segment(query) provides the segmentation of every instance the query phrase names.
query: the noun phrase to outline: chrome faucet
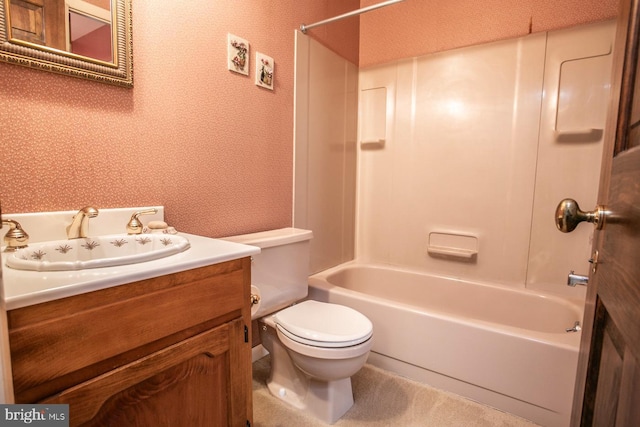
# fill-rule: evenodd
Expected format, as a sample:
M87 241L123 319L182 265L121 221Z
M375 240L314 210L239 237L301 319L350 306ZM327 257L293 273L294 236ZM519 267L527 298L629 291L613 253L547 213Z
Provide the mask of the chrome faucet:
M589 278L588 276L576 274L573 270L571 270L568 276L567 283L568 286L574 287L577 285L582 285L586 286L588 283Z
M78 211L78 212L73 218L72 222L66 229L68 238L71 239L88 237L88 230L89 218L93 218L97 216L99 212L96 208L87 206Z

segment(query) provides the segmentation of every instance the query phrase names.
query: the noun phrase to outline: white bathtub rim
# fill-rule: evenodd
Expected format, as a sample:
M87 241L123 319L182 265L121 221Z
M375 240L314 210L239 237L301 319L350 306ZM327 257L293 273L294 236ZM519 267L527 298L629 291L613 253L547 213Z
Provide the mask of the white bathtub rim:
M340 293L356 296L374 304L381 304L402 309L423 316L429 316L475 328L480 328L506 334L515 338L537 342L542 344L556 346L566 349L578 351L582 332L546 332L523 328L474 318L466 317L431 308L423 309L414 305L399 302L330 284L326 277L347 267L369 267L387 269L408 273L419 274L441 279L458 281L475 285L501 289L501 291L520 292L547 299L576 310L580 314L578 319L582 324L583 308L568 300L560 297L526 289L513 289L500 285L481 283L467 280L428 274L422 271L384 264L374 264L351 261L317 273L309 277L309 285L326 290L338 288ZM565 325L569 327L574 325Z
M372 262L368 262L355 259L315 273L309 276L326 279L326 277L336 272L345 268L362 266L367 267L376 268L414 274L423 275L439 279L449 280L462 283L497 289L508 292L512 292L523 293L534 297L553 300L562 304L568 305L577 309L582 313L583 311L584 299L579 296L571 298L564 295L528 288L523 284L508 284L496 282L480 281L458 277L432 273L420 269L388 263Z
M570 350L578 351L581 336L581 332L573 332L569 333L565 332L551 333L540 332L486 321L456 316L434 310L425 311L408 304L394 302L384 298L376 297L343 288L339 292L343 292L347 295L358 295L358 298L373 304L379 304L400 309L421 316L426 316L474 328L479 328L506 335L514 338L521 339ZM313 286L329 290L324 282ZM329 285L330 288L335 285Z

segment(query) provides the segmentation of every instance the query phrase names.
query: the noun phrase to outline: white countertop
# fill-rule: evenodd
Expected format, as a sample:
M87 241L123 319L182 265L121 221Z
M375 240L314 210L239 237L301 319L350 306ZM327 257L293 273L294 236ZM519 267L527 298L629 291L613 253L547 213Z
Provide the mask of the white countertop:
M2 300L5 309L9 310L124 284L241 258L260 253L260 248L228 241L183 233L178 233L189 239L191 247L186 251L163 258L136 264L72 271L62 271L42 272L18 270L7 267L3 261L2 270L4 286Z

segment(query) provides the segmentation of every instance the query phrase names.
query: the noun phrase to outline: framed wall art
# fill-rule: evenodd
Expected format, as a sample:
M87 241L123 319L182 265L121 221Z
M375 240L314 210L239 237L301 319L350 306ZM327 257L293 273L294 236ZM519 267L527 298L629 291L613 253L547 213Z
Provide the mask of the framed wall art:
M228 32L227 38L228 70L245 75L249 75L249 42L244 39L229 33Z
M256 67L255 84L261 87L273 90L274 86L274 60L270 57L259 52L256 52Z

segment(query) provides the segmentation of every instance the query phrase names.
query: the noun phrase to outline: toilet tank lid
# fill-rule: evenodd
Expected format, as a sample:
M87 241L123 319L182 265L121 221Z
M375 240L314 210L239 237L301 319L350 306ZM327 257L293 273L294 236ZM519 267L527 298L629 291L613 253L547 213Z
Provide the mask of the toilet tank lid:
M310 240L313 236L312 231L308 230L289 227L290 228L284 228L234 236L224 237L223 240L264 248L298 242L301 241Z

